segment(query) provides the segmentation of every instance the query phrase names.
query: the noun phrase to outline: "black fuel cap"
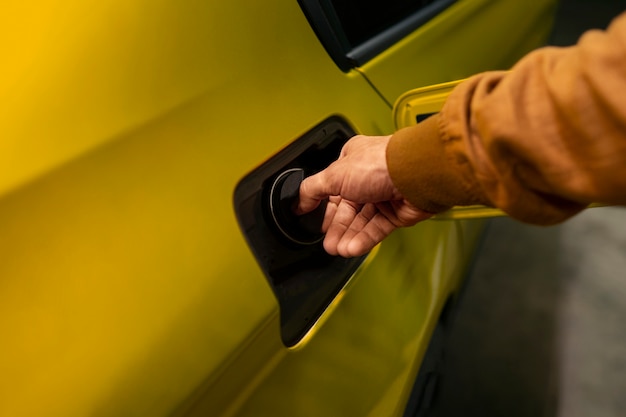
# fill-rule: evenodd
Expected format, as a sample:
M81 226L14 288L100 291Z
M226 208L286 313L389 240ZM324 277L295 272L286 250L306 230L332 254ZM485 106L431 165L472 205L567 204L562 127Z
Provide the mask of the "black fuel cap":
M283 172L275 179L270 192L270 211L274 221L279 230L286 238L295 243L305 245L315 244L323 239L324 235L321 230L327 203L327 200L322 201L316 209L309 213L299 216L294 213L294 209L297 203L299 196L300 185L304 178L304 170L300 168L293 168Z

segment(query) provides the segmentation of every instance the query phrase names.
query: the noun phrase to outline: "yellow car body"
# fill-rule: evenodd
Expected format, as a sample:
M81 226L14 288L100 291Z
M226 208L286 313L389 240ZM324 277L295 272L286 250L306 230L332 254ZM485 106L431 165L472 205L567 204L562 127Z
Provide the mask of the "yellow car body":
M280 337L279 305L239 226L233 206L233 191L248 173L331 115L339 115L362 134L390 134L394 128L390 104L408 89L462 78L480 70L508 68L519 56L543 43L549 31L555 0L459 0L362 65L342 72L327 54L297 1L104 0L99 2L38 0L3 4L0 44L3 61L0 71L0 370L0 416L401 416L443 306L458 292L481 229L480 221L427 221L411 229L398 231L371 253L312 326L294 346L286 347Z

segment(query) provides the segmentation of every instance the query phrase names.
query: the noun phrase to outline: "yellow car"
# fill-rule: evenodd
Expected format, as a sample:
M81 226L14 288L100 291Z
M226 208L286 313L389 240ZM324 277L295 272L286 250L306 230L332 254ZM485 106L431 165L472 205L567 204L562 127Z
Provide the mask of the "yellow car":
M299 181L332 161L347 138L355 133L388 134L395 129L392 106L407 90L459 79L481 70L507 68L523 54L546 41L556 0L312 1L119 0L38 0L3 4L1 32L0 104L0 416L398 416L427 411L434 382L423 359L445 307L455 300L482 226L478 221L434 220L397 232L366 257L348 260L324 254L314 217L294 218L287 208ZM413 118L396 111L400 126L437 109L443 94L418 91Z

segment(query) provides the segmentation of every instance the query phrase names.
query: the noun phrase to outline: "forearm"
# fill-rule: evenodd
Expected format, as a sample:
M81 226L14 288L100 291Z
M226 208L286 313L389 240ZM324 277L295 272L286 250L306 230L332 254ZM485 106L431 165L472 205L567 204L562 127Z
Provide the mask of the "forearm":
M522 60L509 72L495 72L478 75L459 85L451 94L440 113L422 124L397 132L393 137L387 150L388 165L393 181L406 198L418 207L435 212L454 205L485 204L498 207L520 220L540 224L549 224L561 221L574 214L591 202L626 204L626 16L615 21L607 33L596 32L585 35L576 47L559 49L547 48L534 52Z

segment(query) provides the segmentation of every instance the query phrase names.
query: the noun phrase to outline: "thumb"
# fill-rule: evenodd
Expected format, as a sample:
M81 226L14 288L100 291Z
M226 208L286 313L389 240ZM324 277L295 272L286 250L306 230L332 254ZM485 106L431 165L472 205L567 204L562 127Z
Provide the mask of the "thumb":
M332 182L333 174L330 172L332 165L330 167L312 176L305 178L300 185L299 201L295 212L299 215L307 213L318 207L321 201L333 195L337 195L339 193L334 189L338 186Z

